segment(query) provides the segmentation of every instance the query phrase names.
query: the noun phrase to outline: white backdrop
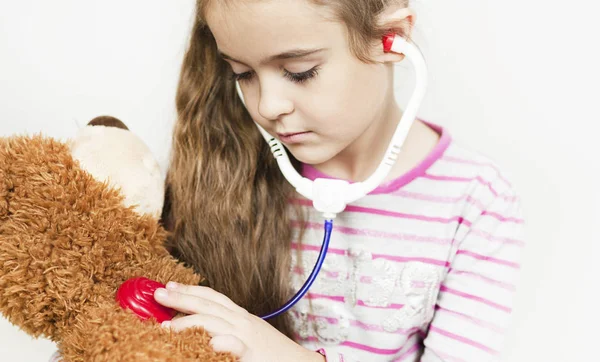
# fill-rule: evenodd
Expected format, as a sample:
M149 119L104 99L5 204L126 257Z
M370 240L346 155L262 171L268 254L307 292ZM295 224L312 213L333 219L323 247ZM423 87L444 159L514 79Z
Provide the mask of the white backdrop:
M593 34L600 34L600 25L595 21L600 5L591 1L526 0L415 0L418 15L416 39L428 60L432 81L420 117L448 127L456 139L469 144L501 163L524 198L528 237L521 286L515 311L515 322L509 338L506 361L597 361L595 324L600 321L600 313L595 305L599 272L600 238L596 223L600 221L598 185L600 170L595 156L599 154L597 104L600 57ZM68 138L95 116L106 114L118 117L147 142L165 171L174 113L174 98L178 72L190 26L194 1L131 0L127 1L53 0L0 0L0 135L41 132L60 138ZM55 348L49 341L33 340L0 317L0 349L3 361L46 361Z

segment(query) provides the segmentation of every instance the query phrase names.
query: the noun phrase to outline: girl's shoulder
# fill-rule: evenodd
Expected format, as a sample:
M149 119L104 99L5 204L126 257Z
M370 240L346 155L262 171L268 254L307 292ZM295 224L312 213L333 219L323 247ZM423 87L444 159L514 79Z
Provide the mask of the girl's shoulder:
M431 174L447 175L449 179L455 178L458 180L470 181L480 187L488 189L495 195L515 194L515 187L513 183L513 177L508 167L502 165L490 156L459 141L453 140L431 170Z

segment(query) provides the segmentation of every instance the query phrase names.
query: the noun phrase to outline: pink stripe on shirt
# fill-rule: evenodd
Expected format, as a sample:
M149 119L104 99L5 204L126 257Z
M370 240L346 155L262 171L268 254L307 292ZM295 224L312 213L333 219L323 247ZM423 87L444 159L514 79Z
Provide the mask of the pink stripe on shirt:
M474 177L466 177L448 176L438 175L424 174L422 177L427 179L439 181L469 182L475 181L487 187L495 198L500 194L492 187L492 183L489 181L487 181L480 176Z
M500 221L505 222L512 222L522 224L523 220L519 218L507 217L505 217L495 212L483 211L481 214L482 216L485 215L493 217Z
M358 320L353 319L349 320L350 325L361 329L367 331L373 331L383 333L390 333L384 329L381 325L379 325L364 323ZM337 318L317 315L311 315L307 317L309 321L315 321L319 320L324 321L332 325L339 325L339 319ZM399 329L391 333L396 334L407 335L414 334L422 329L418 327L414 327L409 329ZM292 311L297 315L300 314L296 311Z
M495 264L502 265L512 268L516 269L520 269L520 264L515 262L500 259L489 256L482 255L477 253L466 250L458 250L455 255L465 255L474 258L478 260L490 262Z
M482 281L512 292L516 291L516 286L513 284L500 281L490 278L481 274L465 271L453 269L448 270L448 274L454 274L460 276L466 276L478 279Z
M493 169L496 173L498 175L499 179L503 181L507 186L512 187L512 185L502 174L500 170L497 166L490 162L483 162L470 160L452 156L444 155L439 159L448 162L452 162L470 165L485 167L489 167Z
M372 254L372 259L380 259L378 258L399 262L407 262L416 261L428 264L436 265L440 266L449 267L450 263L446 261L420 257L406 257L383 254ZM328 247L328 253L340 255L349 255L349 251L344 249L339 249ZM320 251L321 247L314 245L302 245L302 250ZM292 241L291 248L296 250L298 247L298 243Z
M386 216L397 218L418 220L420 221L440 223L449 224L457 222L459 224L465 224L468 226L472 225L469 221L457 216L448 218L434 217L423 215L403 213L380 209L352 205L348 205L344 211L345 212L353 212ZM312 201L307 199L292 199L291 202L295 204L306 206L312 206Z
M504 306L486 299L478 296L473 295L459 291L449 288L442 284L440 291L455 295L463 298L482 303L489 306L507 313L512 313L512 308Z
M400 362L411 356L422 348L422 346L421 342L418 342L408 349L395 359L392 361L396 362Z
M468 203L472 204L479 208L483 210L485 207L483 203L479 199L475 198L468 194L464 194L460 196L454 197L433 195L408 191L401 189L392 192L393 196L398 196L404 198L416 200L428 201L433 203L446 204L455 204L464 201Z
M413 234L399 233L392 233L384 231L361 228L363 229L341 226L335 226L335 231L346 235L365 236L371 237L392 239L408 241L433 243L440 244L451 244L452 239L448 238L440 238L429 236L422 236ZM305 222L304 227L308 229L317 230L323 230L325 224L314 222ZM299 228L301 223L297 221L292 221L292 227Z
M497 236L483 230L473 227L469 232L469 233L483 238L489 241L498 242L506 244L510 244L515 245L521 247L525 247L525 241L510 238Z
M379 306L371 305L362 300L357 300L356 305L363 307L373 308L378 309L400 309L405 306L403 304L391 303L387 305L383 306ZM311 293L307 293L307 299L327 299L333 301L345 303L346 301L345 296L332 296L328 295Z
M435 310L439 312L447 313L467 321L478 326L482 327L497 333L505 333L507 329L496 325L490 322L485 321L466 314L453 311L442 307L436 304Z
M345 341L338 344L338 346L343 346L379 355L393 355L401 352L405 348L403 347L391 349L387 349L368 345L351 341ZM315 337L303 338L297 334L295 338L312 342L318 342L319 340ZM418 335L418 332L414 333ZM417 343L418 346L421 343Z
M452 333L440 328L435 326L431 326L429 330L431 332L435 332L449 338L468 345L493 355L497 355L498 352L482 344L465 337L458 334Z

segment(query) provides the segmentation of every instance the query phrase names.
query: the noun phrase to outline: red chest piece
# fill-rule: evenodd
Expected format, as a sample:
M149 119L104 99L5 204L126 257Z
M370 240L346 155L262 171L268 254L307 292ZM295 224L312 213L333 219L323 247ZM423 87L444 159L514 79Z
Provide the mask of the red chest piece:
M164 284L142 277L128 279L120 286L116 294L116 299L122 308L131 310L143 320L154 318L160 323L170 320L175 316L177 312L170 308L164 306L155 301L154 296L154 291L159 288L165 288Z

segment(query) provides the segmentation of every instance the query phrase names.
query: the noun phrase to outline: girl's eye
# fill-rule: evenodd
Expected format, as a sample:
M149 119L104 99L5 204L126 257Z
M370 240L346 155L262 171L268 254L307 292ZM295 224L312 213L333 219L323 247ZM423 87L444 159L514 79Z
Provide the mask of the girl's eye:
M233 80L242 82L248 80L252 78L252 72L246 72L238 74L236 73L232 73L232 78Z
M284 76L288 79L296 83L303 83L315 77L318 73L319 69L317 66L307 71L299 73L294 73L284 70ZM233 72L232 77L233 80L242 82L244 81L248 81L252 79L254 73L251 71L247 72L241 73L239 74Z
M318 66L315 67L307 71L299 73L293 73L289 72L285 70L284 69L285 77L296 83L303 83L313 78L317 75L319 70Z

